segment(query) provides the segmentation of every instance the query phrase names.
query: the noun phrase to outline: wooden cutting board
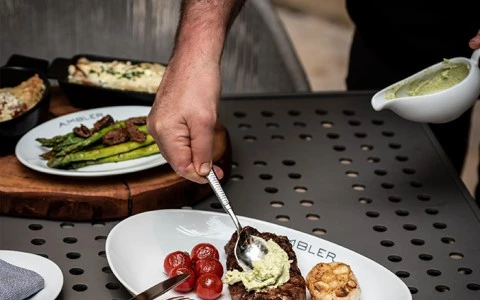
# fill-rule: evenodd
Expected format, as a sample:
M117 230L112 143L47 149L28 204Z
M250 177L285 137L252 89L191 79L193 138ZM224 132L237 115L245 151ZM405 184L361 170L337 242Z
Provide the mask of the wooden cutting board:
M30 169L22 165L13 154L0 157L0 214L21 217L32 217L57 220L86 221L120 219L135 214L155 209L176 208L190 205L207 197L213 193L208 184L197 184L179 177L167 164L147 170L124 175L90 178L79 178L65 177L41 173ZM231 148L228 133L223 125L217 124L215 140L215 149L214 160L225 172L224 182L229 176L231 171ZM67 97L57 88L53 88L50 106L51 117L55 117L80 110L70 105Z

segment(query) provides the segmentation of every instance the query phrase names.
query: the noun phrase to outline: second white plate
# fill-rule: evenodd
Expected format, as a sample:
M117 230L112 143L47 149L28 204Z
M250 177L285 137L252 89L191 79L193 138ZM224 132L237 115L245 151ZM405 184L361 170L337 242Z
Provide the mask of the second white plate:
M43 173L66 176L83 177L95 177L116 175L130 173L155 167L167 163L161 154L157 154L146 157L126 161L89 166L74 170L67 170L51 168L47 166L47 161L39 156L43 153L49 151L49 148L42 147L35 139L42 137L47 138L71 132L73 128L82 124L88 127L92 127L95 122L109 113L115 120L123 120L131 117L146 116L149 112L151 107L147 106L114 106L81 111L65 115L48 121L38 126L31 130L22 137L17 144L15 151L17 159L24 165L30 168Z
M194 210L187 210L165 209L138 214L124 220L115 226L108 235L106 243L106 255L110 266L114 274L123 285L134 295L167 278L163 271L163 260L168 253L178 250L189 251L198 243L209 242L216 246L220 253L220 260L225 268L226 255L223 248L235 230L232 220L227 214ZM334 261L348 263L356 275L362 292L361 300L408 300L412 299L409 289L397 276L381 265L355 252L333 243L289 228L262 221L244 217L238 217L243 226L251 226L262 232L271 232L288 237L296 253L299 267L304 277L317 262L329 262ZM228 287L224 285L223 293L219 300L230 299ZM165 299L182 294L170 291L165 295ZM193 292L185 295L192 299L199 299ZM307 291L307 299L312 299Z

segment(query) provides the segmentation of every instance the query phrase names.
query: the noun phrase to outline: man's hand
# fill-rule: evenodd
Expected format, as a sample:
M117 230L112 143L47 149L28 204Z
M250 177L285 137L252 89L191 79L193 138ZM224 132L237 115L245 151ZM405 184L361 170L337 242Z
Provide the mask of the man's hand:
M469 44L470 48L475 49L473 50L478 49L480 48L480 29L476 36L472 38L469 42Z

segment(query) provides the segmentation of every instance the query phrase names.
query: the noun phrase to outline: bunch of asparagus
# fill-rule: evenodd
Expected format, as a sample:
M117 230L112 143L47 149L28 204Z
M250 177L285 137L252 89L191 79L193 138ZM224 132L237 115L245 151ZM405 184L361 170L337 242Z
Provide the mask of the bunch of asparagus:
M116 121L109 125L94 132L91 135L84 137L79 136L72 131L64 135L59 135L49 138L38 138L35 140L43 146L52 149L40 155L44 159L48 160L47 165L52 168L63 169L76 169L91 165L124 161L156 154L160 152L153 138L148 132L145 125L136 126L137 130L143 133L145 137L143 141L128 140L117 144L110 145L103 142L105 135L111 131L126 128L127 124L125 120Z

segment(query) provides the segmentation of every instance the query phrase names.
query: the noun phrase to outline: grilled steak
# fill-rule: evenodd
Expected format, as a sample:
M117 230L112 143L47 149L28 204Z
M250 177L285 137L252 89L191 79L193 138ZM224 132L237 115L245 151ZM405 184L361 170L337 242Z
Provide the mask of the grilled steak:
M292 261L290 269L290 278L288 282L276 288L269 288L257 291L247 291L242 282L239 282L229 286L229 290L231 299L236 300L244 299L249 300L302 300L306 299L306 283L298 267L296 255L292 248L291 244L286 236L279 236L272 233L266 232L261 233L254 228L247 226L242 229L250 234L260 237L267 241L271 239L281 247L287 254L290 260ZM237 269L242 272L242 268L238 264L235 257L234 252L235 243L237 239L237 233L235 232L224 248L227 255L227 260L226 264L227 270Z

